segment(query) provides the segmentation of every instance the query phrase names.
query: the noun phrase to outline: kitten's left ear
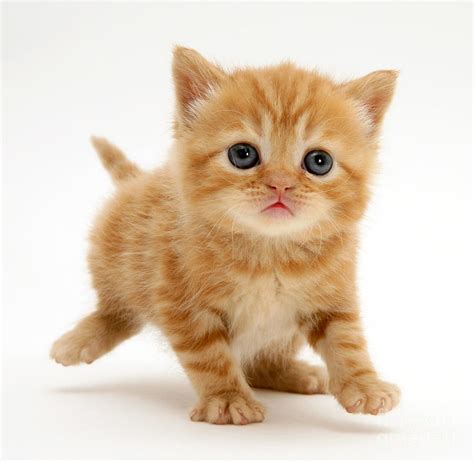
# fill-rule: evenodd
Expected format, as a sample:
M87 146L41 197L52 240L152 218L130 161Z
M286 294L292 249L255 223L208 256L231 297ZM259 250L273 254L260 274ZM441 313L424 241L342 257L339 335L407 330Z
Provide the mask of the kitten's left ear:
M348 95L359 103L366 119L369 130L372 135L377 133L379 129L385 113L391 101L393 96L398 75L398 71L392 70L379 70L371 73L361 78L344 83L340 86Z
M175 47L173 59L173 73L177 102L178 117L182 118L185 123L190 123L195 116L195 103L201 100L205 100L210 94L213 88L219 85L226 77L225 72L219 67L211 63L196 51L192 49L181 47Z

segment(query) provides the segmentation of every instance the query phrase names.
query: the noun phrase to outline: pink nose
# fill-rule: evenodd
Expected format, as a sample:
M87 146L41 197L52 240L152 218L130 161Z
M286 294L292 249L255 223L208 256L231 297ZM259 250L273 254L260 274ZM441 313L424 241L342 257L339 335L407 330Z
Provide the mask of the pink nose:
M289 178L283 177L278 177L276 178L272 178L267 180L266 185L277 192L284 192L289 189L293 188L295 184Z

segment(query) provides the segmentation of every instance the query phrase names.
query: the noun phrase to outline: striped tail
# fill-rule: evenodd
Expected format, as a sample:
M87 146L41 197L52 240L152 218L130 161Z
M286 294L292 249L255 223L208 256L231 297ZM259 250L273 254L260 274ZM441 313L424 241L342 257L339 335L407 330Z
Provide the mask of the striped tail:
M92 136L91 138L91 142L97 152L104 167L110 174L115 184L118 185L129 179L137 176L142 172L133 162L129 161L122 151L104 138Z

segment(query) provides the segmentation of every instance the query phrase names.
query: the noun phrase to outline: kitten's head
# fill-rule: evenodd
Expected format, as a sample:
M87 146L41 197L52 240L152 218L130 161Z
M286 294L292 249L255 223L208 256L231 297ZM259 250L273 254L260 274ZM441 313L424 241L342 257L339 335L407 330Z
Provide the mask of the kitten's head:
M392 97L397 75L396 71L376 71L362 78L343 83L336 83L314 71L308 71L287 63L271 67L238 69L229 73L206 60L195 51L180 47L175 50L173 68L177 100L175 135L177 141L176 166L187 209L215 226L235 231L277 236L300 236L337 230L359 220L367 203L369 178L374 169L378 135L383 117Z

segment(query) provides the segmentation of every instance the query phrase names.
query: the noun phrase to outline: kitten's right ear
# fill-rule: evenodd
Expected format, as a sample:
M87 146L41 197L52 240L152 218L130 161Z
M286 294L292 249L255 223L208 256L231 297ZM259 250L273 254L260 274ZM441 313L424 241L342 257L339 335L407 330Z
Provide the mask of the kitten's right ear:
M178 46L174 48L173 65L173 75L177 102L178 116L186 123L190 123L196 116L195 112L197 103L208 98L213 89L221 83L226 77L226 73L219 67L213 64L208 61L196 51L191 49Z

